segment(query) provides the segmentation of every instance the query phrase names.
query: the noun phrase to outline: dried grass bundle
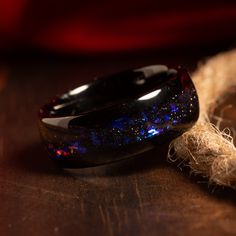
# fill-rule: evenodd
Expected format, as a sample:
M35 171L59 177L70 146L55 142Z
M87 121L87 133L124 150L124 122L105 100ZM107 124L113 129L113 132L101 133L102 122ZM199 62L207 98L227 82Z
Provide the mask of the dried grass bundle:
M199 95L200 109L200 116L196 125L190 130L172 142L169 148L168 159L172 161L182 160L184 164L189 166L195 174L200 174L205 177L209 178L209 182L224 186L228 186L236 189L236 148L233 143L233 139L228 128L220 132L219 128L210 123L214 111L218 103L224 99L230 89L236 85L236 50L231 51L219 54L211 58L204 64L200 65L198 69L194 72L192 77Z

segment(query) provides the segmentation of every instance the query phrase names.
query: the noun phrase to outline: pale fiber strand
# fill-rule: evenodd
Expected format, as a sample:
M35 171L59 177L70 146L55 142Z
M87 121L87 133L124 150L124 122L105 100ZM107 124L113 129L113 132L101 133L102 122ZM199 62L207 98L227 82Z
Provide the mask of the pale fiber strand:
M236 50L231 51L219 54L211 58L204 64L199 66L199 68L194 72L192 77L196 87L199 96L200 108L200 116L198 121L195 126L171 143L169 148L168 159L172 161L180 160L191 168L194 173L200 174L208 178L210 183L236 188L236 149L234 145L233 140L228 129L221 131L209 121L212 116L217 103L225 97L228 93L228 91L236 85Z

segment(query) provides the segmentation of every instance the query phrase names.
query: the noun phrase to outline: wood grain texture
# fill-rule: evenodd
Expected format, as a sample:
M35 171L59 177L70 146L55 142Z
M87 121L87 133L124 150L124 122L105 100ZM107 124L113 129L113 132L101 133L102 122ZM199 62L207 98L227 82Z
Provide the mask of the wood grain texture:
M28 59L19 59L11 61L2 61L0 68L0 235L147 235L236 235L236 194L233 190L208 187L206 180L191 176L187 168L182 170L166 161L167 145L129 160L110 165L73 171L58 169L48 158L39 138L37 126L37 111L40 105L57 93L61 93L82 83L99 74L114 72L124 68L157 63L165 63L169 60L168 56L158 55L146 56L142 57L116 58L85 60L76 60ZM192 56L191 62L187 56L181 56L172 54L172 60L193 67L199 58L205 54ZM235 122L236 114L235 109L231 108L229 125L236 126Z

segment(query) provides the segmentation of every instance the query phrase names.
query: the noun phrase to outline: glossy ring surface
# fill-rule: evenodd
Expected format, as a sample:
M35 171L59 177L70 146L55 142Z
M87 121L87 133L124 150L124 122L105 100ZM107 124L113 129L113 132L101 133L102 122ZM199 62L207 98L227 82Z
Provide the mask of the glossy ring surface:
M181 67L168 67L164 65L154 65L136 69L124 71L116 74L99 78L72 90L55 99L41 108L39 112L39 127L41 135L49 152L51 158L64 168L76 168L94 166L120 160L151 149L164 142L170 141L179 136L192 127L197 120L199 115L199 105L196 90L192 81L189 75L185 69Z

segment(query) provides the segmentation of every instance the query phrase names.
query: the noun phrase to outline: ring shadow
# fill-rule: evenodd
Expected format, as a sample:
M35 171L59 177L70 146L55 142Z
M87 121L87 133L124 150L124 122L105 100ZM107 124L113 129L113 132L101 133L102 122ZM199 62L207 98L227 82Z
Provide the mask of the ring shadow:
M88 177L86 178L95 177L105 177L126 176L138 173L146 173L151 170L157 170L161 168L172 168L181 175L193 184L197 184L200 189L207 194L209 194L220 201L227 201L236 206L236 191L230 188L217 186L213 185L209 185L207 179L199 175L191 174L191 171L189 167L181 165L181 169L177 167L180 163L171 163L166 160L168 149L168 143L160 147L138 155L128 159L105 165L94 167L78 169L74 171L59 168L47 155L46 151L41 143L37 143L30 146L20 153L15 160L15 167L30 172L37 172L41 174L66 176L71 178Z
M48 156L47 152L42 143L38 142L31 145L21 151L14 159L14 166L23 170L28 171L51 175L62 175L85 176L121 176L130 175L134 173L148 171L148 170L157 168L159 166L167 165L165 156L166 157L168 149L168 144L164 145L163 146L134 156L127 159L114 162L94 167L81 168L77 169L63 169L57 166Z

